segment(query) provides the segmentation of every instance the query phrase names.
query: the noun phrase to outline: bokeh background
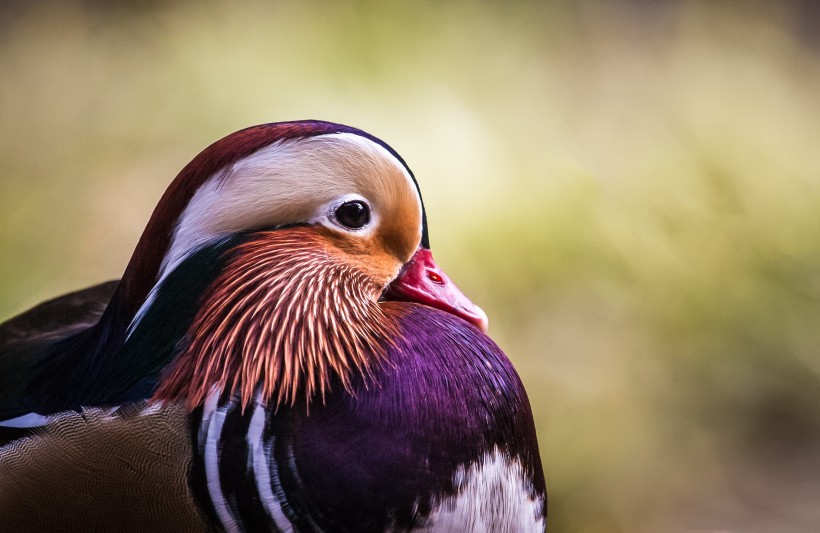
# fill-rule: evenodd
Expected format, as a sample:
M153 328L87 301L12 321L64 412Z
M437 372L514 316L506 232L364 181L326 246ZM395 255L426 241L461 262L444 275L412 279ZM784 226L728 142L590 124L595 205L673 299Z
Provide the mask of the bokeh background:
M120 275L157 199L180 168L207 144L236 129L267 121L316 117L355 125L382 137L403 155L419 178L429 213L433 246L438 262L491 316L491 334L514 361L531 395L550 494L552 532L662 532L673 531L820 532L820 4L813 2L562 1L546 2L186 1L144 2L0 2L0 319L46 298Z

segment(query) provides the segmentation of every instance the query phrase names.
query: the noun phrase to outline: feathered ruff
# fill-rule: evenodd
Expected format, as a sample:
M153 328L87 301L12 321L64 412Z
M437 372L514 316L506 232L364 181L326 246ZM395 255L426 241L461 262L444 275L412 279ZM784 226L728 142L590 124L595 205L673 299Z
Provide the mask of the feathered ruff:
M295 404L301 392L308 403L318 392L322 399L336 378L346 390L351 390L351 380L355 374L370 375L373 364L383 359L389 344L398 331L397 321L377 303L383 287L359 269L344 262L344 257L331 246L331 237L316 228L298 228L258 232L249 240L230 250L225 268L204 293L199 310L183 341L184 347L160 380L154 400L183 402L191 409L201 405L213 390L239 396L243 410L252 403L257 390L261 391L262 400L269 405Z

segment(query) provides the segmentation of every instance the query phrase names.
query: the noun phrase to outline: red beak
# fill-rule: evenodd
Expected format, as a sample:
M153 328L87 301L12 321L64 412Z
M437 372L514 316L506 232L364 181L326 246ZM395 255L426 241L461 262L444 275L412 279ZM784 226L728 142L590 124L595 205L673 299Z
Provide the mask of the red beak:
M395 280L386 288L385 297L390 300L414 302L424 304L454 314L473 324L486 333L488 329L488 318L485 312L466 297L436 264L429 249L419 248L412 258L404 266Z

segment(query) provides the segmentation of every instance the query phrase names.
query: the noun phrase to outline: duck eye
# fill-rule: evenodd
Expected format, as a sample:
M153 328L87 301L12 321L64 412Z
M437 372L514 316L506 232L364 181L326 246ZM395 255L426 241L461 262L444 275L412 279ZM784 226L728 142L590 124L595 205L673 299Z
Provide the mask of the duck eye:
M342 204L336 209L334 214L337 221L344 226L351 229L359 229L366 225L370 220L370 213L369 208L363 201L349 201Z

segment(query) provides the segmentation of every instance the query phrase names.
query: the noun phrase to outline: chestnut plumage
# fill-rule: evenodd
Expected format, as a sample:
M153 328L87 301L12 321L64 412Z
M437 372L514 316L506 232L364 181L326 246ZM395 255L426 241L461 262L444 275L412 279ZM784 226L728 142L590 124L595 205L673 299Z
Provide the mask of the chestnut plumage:
M95 489L127 497L137 486L173 487L173 504L187 509L167 521L168 529L196 531L204 527L233 531L354 531L479 529L505 531L542 531L546 526L546 495L532 417L524 389L509 361L485 334L487 318L432 261L423 205L413 173L393 149L363 131L326 122L303 121L256 126L234 133L207 148L182 170L160 201L121 280L55 299L0 326L0 438L10 442L0 449L0 519L22 531L82 523L85 530L113 528L108 509L92 509ZM162 513L129 500L130 528L158 527ZM48 450L63 444L88 457L63 461ZM52 498L57 504L36 514L18 512L21 502L37 508ZM143 431L132 447L123 444L123 431ZM168 444L188 435L190 447L168 452ZM156 455L183 454L164 468ZM76 502L63 497L66 485L79 490ZM121 463L138 477L114 474ZM105 463L109 475L93 474Z
M213 388L238 395L244 408L250 404L258 387L263 403L294 404L300 391L306 404L317 392L324 397L334 377L348 392L353 374L370 374L373 365L383 358L385 347L397 333L397 325L378 302L382 288L365 273L346 263L328 242L329 236L304 228L259 232L229 251L225 267L200 298L200 309L185 336L186 344L159 383L155 399L184 402L192 408L202 404Z

